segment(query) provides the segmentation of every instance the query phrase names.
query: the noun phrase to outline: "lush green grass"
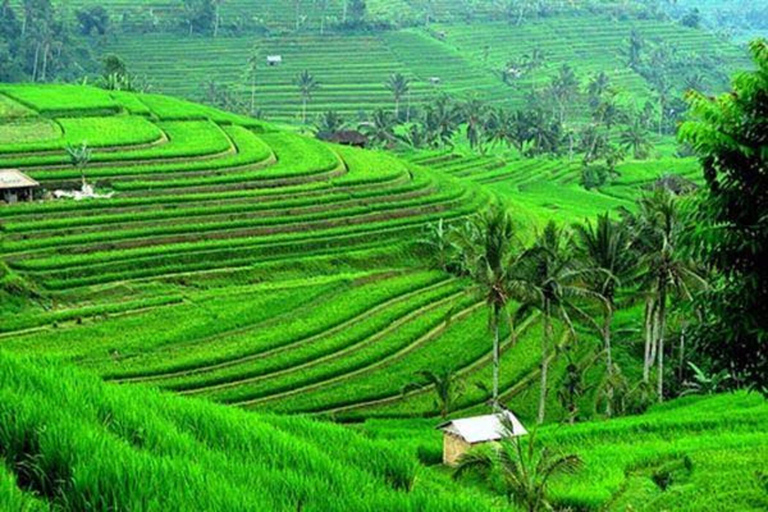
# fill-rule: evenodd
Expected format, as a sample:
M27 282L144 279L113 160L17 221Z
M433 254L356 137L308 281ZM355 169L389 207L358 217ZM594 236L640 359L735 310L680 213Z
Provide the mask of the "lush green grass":
M768 504L768 491L758 475L766 470L765 461L768 455L768 403L758 394L737 393L707 397L690 397L654 407L646 414L608 421L580 423L574 426L554 425L542 428L537 435L538 441L559 452L578 454L584 461L584 467L574 475L558 477L552 483L552 494L558 505L579 510L665 510L698 511L764 510ZM357 429L370 437L407 447L410 451L440 455L441 435L433 429L435 420L370 420ZM659 485L666 480L666 490Z
M568 110L568 121L579 124L586 120L586 80L600 72L607 72L621 104L642 108L645 101L654 99L652 89L646 79L628 66L624 55L631 30L636 29L649 44L666 43L679 54L709 58L726 74L749 65L745 51L703 30L686 28L670 21L626 19L575 9L570 13L527 19L522 24L494 21L488 5L476 5L474 22L465 23L465 6L453 0L433 4L434 18L445 22L427 28L398 28L373 35L321 34L314 30L256 36L205 37L181 37L171 34L122 34L104 50L125 57L132 71L149 78L156 90L196 100L206 100L205 86L211 81L229 88L249 109L253 94L255 108L269 118L297 123L301 121L302 98L293 81L306 68L322 86L314 92L308 106L310 120L328 110L338 111L354 124L360 114L379 108L394 109L394 100L384 84L391 73L401 73L412 81L410 94L403 98L401 108L419 107L442 91L458 98L478 97L492 104L514 108L524 106L528 93L542 91L563 64L571 65L582 84L580 95ZM500 76L510 60L518 60L535 48L544 53L543 66L507 86ZM268 20L274 15L294 17L293 4L260 11L260 18ZM423 23L423 1L412 10L390 7L389 15L406 19L415 13ZM714 73L706 79L711 91L724 88L723 75ZM309 25L317 22L315 4L299 5L307 12ZM255 79L248 74L248 61L255 52L258 60ZM675 94L683 92L685 76L672 76ZM266 64L266 55L282 55L283 63L272 68ZM441 80L437 88L429 82L434 76ZM331 5L328 12L336 13L340 7Z
M14 506L24 503L46 502L58 510L110 510L116 507L151 511L170 510L319 510L487 510L487 506L464 497L429 491L419 484L414 460L386 443L372 441L340 427L316 423L306 419L259 416L151 392L144 389L106 386L93 376L45 363L36 365L4 354L0 355L0 373L4 384L0 392L0 453L4 462L0 477L2 503Z

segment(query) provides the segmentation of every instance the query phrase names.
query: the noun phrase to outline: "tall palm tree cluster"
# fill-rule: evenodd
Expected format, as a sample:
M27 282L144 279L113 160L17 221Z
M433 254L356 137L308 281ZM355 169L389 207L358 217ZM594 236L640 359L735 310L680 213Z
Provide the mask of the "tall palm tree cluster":
M598 338L604 375L594 402L602 405L607 416L628 411L633 400L646 395L655 371L656 385L654 396L660 401L673 392L665 386L665 358L674 351L667 343L670 315L683 316L682 304L690 302L696 291L707 285L698 266L678 244L684 224L676 196L663 188L640 199L637 213L624 212L621 216L601 215L593 222L564 227L550 221L528 245L523 243L509 213L499 204L461 223L448 226L441 222L431 227L424 241L435 266L466 279L474 293L488 305L493 358L493 383L490 395L492 406L498 410L502 398L500 384L502 332L509 332L509 346L515 345L521 320L536 321L541 324L538 423L544 422L550 389L550 365L563 353L590 353L578 349ZM638 301L645 304L644 326L614 339L615 315L620 309L641 310ZM614 355L616 342L622 344L622 354L630 354L642 344L642 374L637 367L621 369ZM559 393L567 410L574 411L584 389L578 374L563 380L562 385L574 384L570 393ZM570 360L571 372L584 371L584 365ZM679 365L685 365L682 342L677 348ZM638 383L629 383L628 376L641 375ZM644 343L637 339L642 332Z

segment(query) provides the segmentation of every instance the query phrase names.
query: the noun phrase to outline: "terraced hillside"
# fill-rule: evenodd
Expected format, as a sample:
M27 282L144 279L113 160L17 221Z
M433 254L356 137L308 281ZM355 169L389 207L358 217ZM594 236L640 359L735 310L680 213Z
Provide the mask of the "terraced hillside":
M759 394L736 393L714 396L687 397L652 407L646 414L607 421L587 422L572 426L554 425L543 427L536 434L537 440L555 452L579 454L584 466L573 475L562 475L552 478L551 496L557 507L588 511L664 510L685 511L760 511L768 507L768 494L765 489L765 461L768 456L768 404ZM369 420L356 429L373 439L388 442L437 461L441 454L441 436L432 428L434 420L415 420L393 421Z
M629 160L617 166L618 175L599 188L587 190L580 183L582 164L579 159L557 158L535 158L521 159L515 155L509 157L502 152L482 155L458 150L414 151L404 153L403 157L415 164L464 181L474 182L500 197L511 206L521 221L536 226L542 226L551 218L567 224L594 217L603 213L621 208L633 209L635 202L643 190L649 190L657 180L669 175L681 176L695 183L702 183L702 179L699 165L694 157L682 158L661 155L651 160Z
M3 352L0 356L0 420L0 508L7 511L98 510L128 509L155 512L174 510L221 511L225 510L316 511L361 511L375 509L399 511L488 511L493 502L477 492L440 488L411 455L388 443L371 440L338 426L297 418L250 414L141 389L121 389L103 384L94 376L52 364L18 359Z
M713 74L704 78L712 91L723 88L730 72L750 66L746 52L702 29L685 28L676 23L633 19L620 21L606 15L573 13L525 21L520 24L481 19L469 24L453 19L454 23L376 32L369 35L327 34L300 32L262 36L183 37L176 35L123 33L103 50L104 54L115 54L126 60L132 73L146 77L155 91L206 101L210 82L229 87L248 109L253 93L255 108L271 119L294 122L300 119L302 97L293 80L302 70L309 70L320 84L309 103L310 120L325 110L338 110L350 121L356 121L358 113L393 107L393 99L385 84L391 73L401 73L412 81L410 94L402 101L416 108L442 91L458 98L478 97L492 104L513 107L523 106L527 95L536 90L541 91L564 63L573 68L584 89L590 76L606 71L622 102L640 106L655 95L648 81L628 65L626 54L630 35L635 29L646 42L645 53L651 54L651 45L662 45L674 54L689 60L706 59ZM534 49L540 50L543 59L541 67L506 85L501 75L511 61L519 61ZM684 90L686 76L672 75L675 94ZM281 55L284 63L275 67L267 66L266 55ZM569 118L573 121L585 119L585 113L574 107ZM248 61L255 54L258 64L255 75L248 72ZM431 84L432 77L441 79L438 85Z
M488 372L490 358L485 311L459 280L421 269L412 248L428 221L463 217L481 208L492 197L480 187L376 152L333 146L212 109L156 95L137 95L70 86L2 86L3 103L25 112L24 124L35 123L56 127L48 136L0 146L0 167L19 167L49 189L79 187L81 173L69 164L62 147L86 139L94 151L84 176L100 192L113 191L112 198L77 201L51 199L2 207L2 289L13 291L0 321L2 347L15 351L60 357L91 369L108 380L148 383L190 395L249 408L344 415L372 405L400 400L402 387L412 382L418 369L449 365L469 374ZM535 358L533 347L522 343L509 358ZM481 404L488 397L478 392L471 403ZM33 301L16 301L20 289ZM431 413L431 403L411 414Z

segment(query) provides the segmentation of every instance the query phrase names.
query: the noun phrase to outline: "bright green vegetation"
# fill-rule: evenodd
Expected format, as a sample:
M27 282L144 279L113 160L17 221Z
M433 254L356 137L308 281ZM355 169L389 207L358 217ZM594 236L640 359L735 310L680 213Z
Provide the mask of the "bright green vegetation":
M393 396L429 358L464 342L462 331L471 328L478 343L456 362L468 368L486 355L482 315L460 281L420 269L411 249L427 223L471 215L491 199L479 186L413 165L385 153L331 145L203 107L159 96L119 93L103 101L120 106L113 115L65 117L60 124L78 133L103 127L103 137L92 141L93 156L85 171L86 179L99 189L116 191L114 198L83 201L42 201L3 207L2 254L10 278L23 282L28 294L44 297L40 303L10 303L2 312L3 347L28 354L46 354L77 363L111 380L139 381L215 400L263 409L320 410L338 407L338 383L360 382L359 391L345 396L344 405L368 402L381 395ZM8 152L3 165L22 165L47 188L76 186L80 171L65 164L67 158L51 144L36 151ZM12 89L33 108L53 104L46 87L17 86ZM383 371L391 381L388 389L371 389ZM108 130L136 120L136 130ZM125 115L142 110L139 103L151 111L151 116ZM159 133L161 137L149 146L139 142Z
M301 510L330 511L364 510L443 511L487 510L487 505L424 482L414 458L383 441L373 441L340 427L298 418L255 415L140 389L110 386L83 372L74 372L50 363L34 363L0 354L0 374L3 384L0 405L0 502L6 510L106 510L113 506L150 511L173 510Z
M768 455L768 405L760 395L740 393L713 397L690 397L654 407L643 415L600 422L578 424L572 427L554 426L541 428L537 436L539 441L557 451L578 454L584 462L583 468L574 475L561 476L554 480L551 489L552 498L557 505L582 510L640 510L721 511L732 510L759 511L768 506L768 496L765 489L765 460ZM440 434L430 429L435 423L427 420L393 421L370 420L357 429L372 438L409 447L412 453L433 454L436 458L441 448Z
M389 153L328 144L263 122L166 96L70 86L0 85L0 133L12 134L0 147L0 167L21 167L48 190L79 187L81 170L71 165L64 146L87 141L94 154L81 173L100 192L114 192L111 198L77 201L47 199L0 207L0 462L0 507L48 510L109 509L113 504L150 510L483 510L506 509L501 499L480 483L454 483L445 469L416 464L440 459L435 390L419 371L453 372L466 387L449 410L454 416L488 412L493 365L488 309L469 281L478 282L474 259L458 270L426 262L440 256L432 236L446 220L451 236L476 224L463 222L491 205L513 214L515 234L526 248L550 219L566 226L607 212L638 231L649 227L629 216L642 192L670 173L702 185L700 166L693 158L675 158L672 141L659 135L646 159L626 156L609 180L588 190L582 183L586 163L562 150L527 151L506 139L506 149L489 136L468 148L459 134L456 146ZM556 428L552 422L601 418L607 368L602 334L583 318L600 319L600 304L584 301L572 330L560 315L549 334L542 310L500 328L499 397L530 427L541 413L543 442L582 457L586 466L577 476L553 480L552 499L576 510L765 509L766 407L760 396L740 394L684 399L635 417ZM285 66L267 70L280 80L269 92L276 117L288 119L302 100L291 87L291 58L305 59L296 70L332 57L352 66L329 69L326 96L317 94L313 112L337 107L348 115L392 100L373 85L392 63L411 78L446 71L441 87L468 98L479 91L489 103L517 107L522 92L500 82L493 69L510 49L500 48L509 26L486 22L487 33L432 24L448 33L447 41L419 28L354 37L326 36L327 53L314 35L294 34ZM627 284L617 298L613 358L628 386L641 381L643 297ZM595 61L580 78L617 63L601 54L612 34L595 34L596 42L557 54L557 59ZM655 332L669 333L667 353L683 350L686 318L676 310L666 316L651 304ZM615 75L621 98L653 99L643 78L630 72ZM572 20L555 17L513 29L573 38ZM664 388L659 357L659 399L688 390L682 356L666 366L676 385ZM569 360L583 366L584 389L569 404L558 395L572 377ZM225 60L231 39L169 40L166 47L197 40L203 53L217 47ZM546 415L535 408L550 354ZM296 414L336 420L365 422L355 432ZM471 55L487 38L500 41L486 59ZM347 50L351 39L370 49L369 60ZM711 40L682 30L688 49ZM423 82L412 89L414 105L430 94ZM511 294L503 307L514 311L526 297ZM24 125L53 126L36 139ZM577 275L582 256L562 264ZM552 259L582 248L568 242ZM539 71L546 82L557 65L554 61ZM189 72L210 77L213 66ZM679 37L663 29L654 38ZM637 285L649 298L658 290ZM617 136L607 127L607 142Z
M691 62L704 59L704 86L712 90L723 89L727 75L750 64L745 51L702 29L687 28L675 22L632 18L618 20L606 14L590 14L577 10L541 18L526 19L524 23L493 21L502 15L489 15L490 8L481 5L474 8L478 16L471 24L464 23L461 1L433 2L434 19L445 21L425 27L394 29L368 35L329 33L322 35L304 25L298 33L278 33L265 37L242 34L216 38L182 37L176 34L120 34L104 52L124 58L131 73L146 78L160 92L220 104L249 113L253 109L270 119L300 122L302 98L293 81L302 70L310 71L320 85L308 104L309 120L330 109L341 113L349 121L380 108L393 110L393 96L384 84L392 73L401 73L410 80L410 91L403 101L403 110L421 107L441 91L457 98L478 97L493 105L517 108L524 106L528 93L544 90L561 66L570 65L581 82L603 71L609 75L621 104L642 108L646 100L656 101L654 87L640 71L629 66L626 54L633 29L644 41L642 53L646 58L661 48L657 53ZM509 68L516 67L535 49L541 53L541 65L506 84L503 75ZM259 13L267 21L276 16L287 19L295 16L294 5L285 4ZM679 73L668 78L676 95L686 89L689 75ZM310 25L319 20L314 3L299 4ZM585 121L586 113L580 100L568 108L574 120ZM336 20L341 2L329 2L328 16ZM281 65L268 66L267 55L282 55ZM421 12L426 3L416 3L414 12ZM408 12L391 7L389 13L397 11L406 18ZM369 5L370 18L375 20L375 7ZM432 78L439 78L439 84L430 83ZM225 3L224 12L233 6Z

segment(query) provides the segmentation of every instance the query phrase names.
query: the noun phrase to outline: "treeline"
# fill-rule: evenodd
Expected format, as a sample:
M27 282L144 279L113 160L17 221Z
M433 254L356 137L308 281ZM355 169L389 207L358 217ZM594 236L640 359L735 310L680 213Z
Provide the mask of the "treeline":
M111 35L122 33L175 33L187 35L215 37L223 35L310 33L377 31L415 26L429 27L433 22L468 23L483 21L501 21L514 24L565 14L576 15L590 15L601 14L617 20L640 19L668 20L669 16L664 8L655 0L647 0L631 3L606 3L599 0L589 0L576 4L552 0L513 0L491 1L470 0L458 1L450 8L444 5L439 9L432 0L414 0L402 9L394 10L370 9L366 0L291 0L284 3L285 12L277 14L256 4L254 7L231 5L221 0L177 0L169 4L140 4L132 6L107 7L97 4L71 11L64 6L58 8L62 21L75 26L75 30L82 34ZM39 0L26 0L31 4Z
M104 35L110 22L105 11L98 7L80 9L72 13L62 6L55 6L48 0L24 0L19 7L13 8L8 0L3 0L0 10L0 81L38 81L42 82L55 80L72 81L79 79L97 66L96 60L92 57L90 48L77 39L78 34L98 33Z
M425 243L434 264L444 270L468 278L489 307L496 367L493 400L498 401L499 327L505 323L512 334L521 320L536 311L542 325L539 420L543 422L549 392L548 369L555 357L567 357L566 374L557 395L572 421L579 417L579 405L592 384L584 377L595 360L578 356L582 344L592 335L600 338L604 372L595 397L607 415L638 412L653 401L690 393L710 393L744 387L768 394L768 272L764 263L768 254L768 156L764 150L768 123L768 43L759 40L751 45L758 70L734 81L734 92L715 99L698 93L690 95L693 116L680 133L701 158L707 189L684 199L662 186L639 200L635 212L623 211L618 219L605 213L592 222L565 227L550 222L531 244L522 244L509 213L499 206L462 224L447 227L440 223L431 228ZM614 318L621 309L636 314L637 334L614 332ZM555 344L555 320L568 336L566 342ZM617 347L634 357L622 358L623 364L614 357Z

